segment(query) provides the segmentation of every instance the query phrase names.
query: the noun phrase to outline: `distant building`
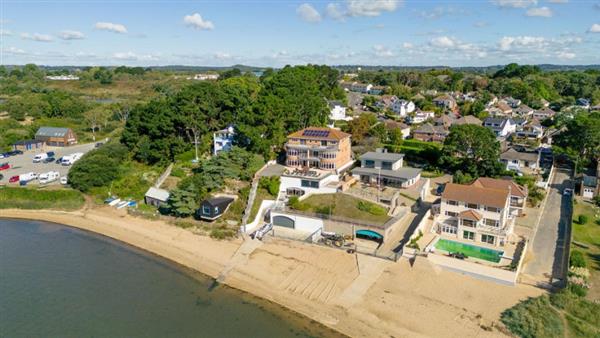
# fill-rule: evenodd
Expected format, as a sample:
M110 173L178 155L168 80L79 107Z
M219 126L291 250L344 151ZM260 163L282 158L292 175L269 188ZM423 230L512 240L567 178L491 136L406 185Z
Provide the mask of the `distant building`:
M599 183L598 181L598 177L593 176L583 175L581 182L580 192L582 197L586 199L592 199L596 196L598 195L598 187Z
M534 139L542 139L544 132L544 128L538 120L534 119L522 126L518 126L516 132L516 136L521 138Z
M44 145L44 142L39 140L21 140L23 141L18 141L13 144L12 146L13 150L28 151L33 150L35 151L43 149Z
M520 117L526 118L532 115L534 111L532 108L524 104L522 104L513 110L513 114Z
M166 204L170 196L169 191L153 187L150 187L144 196L145 204L154 206L158 208Z
M197 217L204 220L213 221L217 219L223 215L234 200L233 198L229 197L212 197L214 198L209 198L203 201L202 202L199 209L196 212Z
M49 146L57 146L62 147L77 144L77 138L74 132L69 128L43 127L38 129L35 135L35 140L43 142Z
M447 94L436 97L436 98L433 99L433 103L437 106L441 108L453 111L457 108L457 103L455 99L451 96Z
M405 139L409 137L410 135L410 127L407 125L403 123L389 120L386 120L385 125L388 130L399 129L402 135L402 138Z
M553 110L549 108L544 108L542 109L533 111L532 117L541 121L548 118L553 119L556 114L557 113Z
M483 177L481 177L471 184L473 186L492 189L508 190L510 194L510 215L522 216L524 208L525 208L528 195L527 187L519 185L511 179L498 179Z
M539 152L524 152L518 151L514 148L510 148L504 152L500 156L500 161L506 165L506 169L520 172L527 171L531 171L535 170L539 168L540 156Z
M396 114L401 117L405 117L408 113L410 113L414 112L416 107L415 106L414 102L410 101L402 100L398 100L394 102L393 102L391 106L391 110Z
M589 109L591 105L590 102L590 100L583 98L578 98L576 101L576 105L580 107L585 109Z
M476 117L471 115L467 115L459 118L454 121L453 125L461 125L466 124L482 126L482 121Z
M351 135L336 129L316 127L309 127L288 135L285 146L286 154L286 165L293 168L309 169L314 168L338 173L352 165Z
M417 124L422 123L430 119L434 119L435 113L431 111L417 111L414 115L410 116L407 118L407 122L411 124Z
M522 102L521 100L510 97L507 97L503 99L500 101L506 103L509 107L513 108L517 108L521 103Z
M212 80L216 80L219 78L219 74L207 73L202 73L198 74L195 74L192 79L195 80L201 81Z
M351 117L347 117L346 114L346 108L341 101L328 101L328 104L330 111L329 119L333 121L341 121L339 120L347 121L352 119Z
M359 178L361 182L369 184L379 184L382 186L386 186L406 188L416 184L420 178L421 169L403 167L403 154L393 153L389 153L383 149L379 149L375 152L368 152L360 156L361 166L352 170L353 176Z
M492 117L484 119L483 126L488 128L492 130L496 136L505 137L516 131L516 125L512 119L506 118L490 118Z
M218 131L213 134L213 155L217 156L219 152L224 151L228 151L232 148L235 135L235 131L232 125L227 128L219 131Z
M365 84L357 82L353 82L349 87L349 90L353 92L357 92L366 94L369 93L369 92L373 86L372 84Z
M368 94L373 95L381 95L385 91L386 87L382 86L371 86L367 91Z
M59 81L74 81L79 80L79 77L70 74L68 75L62 75L52 76L48 76L44 77L48 80Z
M413 139L429 142L443 142L449 134L448 130L442 126L434 126L430 123L426 123L421 126L413 131Z

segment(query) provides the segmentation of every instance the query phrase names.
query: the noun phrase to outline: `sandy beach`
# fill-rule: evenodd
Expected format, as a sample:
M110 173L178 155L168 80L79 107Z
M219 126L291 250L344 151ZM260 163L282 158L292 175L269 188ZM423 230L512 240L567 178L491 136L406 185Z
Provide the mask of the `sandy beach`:
M515 287L505 286L439 269L424 258L418 258L412 268L406 259L393 262L360 255L356 256L337 250L291 241L270 238L265 242L235 240L219 241L158 221L151 221L131 216L104 206L73 212L26 210L0 210L0 217L32 219L55 222L98 233L138 247L220 280L225 284L279 304L352 337L487 337L506 336L499 321L500 312L521 300L544 292L531 286L519 285Z

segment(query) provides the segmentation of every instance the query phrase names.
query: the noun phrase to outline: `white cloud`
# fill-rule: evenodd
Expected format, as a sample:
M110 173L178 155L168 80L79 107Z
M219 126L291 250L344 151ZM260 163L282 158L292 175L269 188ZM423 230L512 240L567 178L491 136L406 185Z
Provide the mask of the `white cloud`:
M12 46L5 49L4 48L4 52L8 54L18 55L22 55L26 53L23 49L17 48Z
M374 51L376 56L381 57L385 57L385 58L394 56L394 54L391 50L386 47L382 45L376 45L372 47Z
M301 19L307 22L315 23L321 21L321 16L320 14L314 7L307 3L303 3L296 9L296 13L300 16Z
M549 3L560 4L568 3L570 1L568 0L548 0Z
M137 60L138 58L138 56L134 53L130 51L131 52L118 52L113 54L113 58L119 60L129 60L127 61Z
M83 39L86 37L85 36L82 32L70 30L63 30L59 35L60 38L64 40L72 40Z
M37 33L32 34L26 33L22 33L21 36L22 39L35 41L42 42L51 42L55 39L50 35Z
M127 33L127 29L124 25L120 24L113 23L107 22L98 22L95 24L95 28L99 30L104 30L113 32L123 34Z
M600 33L600 24L593 24L588 31L591 33Z
M334 3L329 3L326 7L326 8L325 12L327 16L335 20L343 20L345 16L344 12L342 10L338 4Z
M185 24L196 29L203 30L210 30L214 29L214 24L210 21L203 19L201 15L199 13L195 13L191 15L186 15L183 20Z
M414 45L413 44L408 42L404 42L402 45L402 47L406 49L410 49L414 47Z
M223 52L218 52L214 54L214 57L219 60L231 60L233 58L231 54Z
M444 48L451 48L455 47L456 43L456 41L452 38L445 36L440 36L442 37L437 37L432 39L430 42L431 45L435 47Z
M0 36L12 36L12 31L8 30L0 29Z
M540 7L538 8L531 8L527 10L526 15L532 17L552 17L553 13L551 9L547 7Z
M499 7L508 8L526 8L532 6L537 5L538 0L492 0L491 2Z
M567 60L574 59L576 56L576 54L572 52L563 51L556 54L559 59Z
M349 16L365 16L370 17L379 16L383 12L392 12L396 10L401 2L400 0L347 0L347 11Z
M521 36L516 37L503 37L499 42L499 49L503 51L508 51L516 47L536 47L541 48L547 40L543 37Z

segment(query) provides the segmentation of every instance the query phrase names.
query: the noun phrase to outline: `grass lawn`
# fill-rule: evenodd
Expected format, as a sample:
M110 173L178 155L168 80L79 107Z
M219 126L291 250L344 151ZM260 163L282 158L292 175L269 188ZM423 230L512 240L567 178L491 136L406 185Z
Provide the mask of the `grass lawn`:
M360 221L379 224L382 224L391 218L387 214L387 209L373 203L345 194L320 194L310 196L302 201L301 204L308 207L307 211L310 211L320 213L326 209L331 209L331 215L336 216L343 217L347 219L354 219ZM371 212L359 209L359 201L364 203L378 210L375 212Z
M85 201L83 195L78 191L69 189L43 190L32 188L0 187L0 209L14 208L21 209L48 209L71 210L76 210L81 208Z
M573 224L572 222L573 240L572 250L576 250L584 252L591 274L590 279L592 286L588 293L588 299L596 300L600 300L600 225L595 221L600 219L600 209L589 202L580 200L574 205ZM586 215L588 219L584 225L577 222L579 215ZM583 247L577 244L582 244L588 247Z
M275 200L277 196L272 196L267 190L263 188L259 188L256 195L251 211L248 221L249 223L254 221L255 217L256 217L261 204L263 200Z

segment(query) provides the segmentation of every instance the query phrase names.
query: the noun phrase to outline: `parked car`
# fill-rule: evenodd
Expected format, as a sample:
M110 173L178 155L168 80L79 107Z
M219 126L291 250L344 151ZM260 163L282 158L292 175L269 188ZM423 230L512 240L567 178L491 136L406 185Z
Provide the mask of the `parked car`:
M22 182L28 182L34 180L38 178L38 174L33 172L30 172L25 174L19 175L19 181Z
M60 178L60 184L64 185L68 184L68 180L67 176L64 176Z
M58 178L59 180L60 174L56 171L49 171L51 172L44 173L39 175L39 183L42 184L46 184L57 180Z
M33 159L33 163L38 163L44 160L49 157L47 154L48 153L43 153L35 155Z
M23 153L23 151L19 150L13 150L15 151L11 151L7 153L11 155L9 156L22 155Z
M4 177L1 173L0 175L0 179L1 181Z
M74 153L63 157L61 163L61 164L66 166L71 165L73 164L83 156L83 153Z
M48 157L53 157L55 156L55 152L54 151L50 151L46 153Z
M573 189L567 188L565 190L564 188L563 195L568 196L572 195L573 193Z
M14 183L19 181L19 175L16 175L9 178L9 183Z
M7 153L0 153L0 159L2 159L11 156Z
M59 158L54 162L57 164L61 164L64 157L61 157Z
M0 163L0 170L6 170L10 168L10 164L7 162L5 163Z
M95 148L97 148L101 147L104 143L103 142L99 142L95 144Z
M50 157L46 158L44 161L43 159L43 163L51 163L55 162L55 158L53 157Z

